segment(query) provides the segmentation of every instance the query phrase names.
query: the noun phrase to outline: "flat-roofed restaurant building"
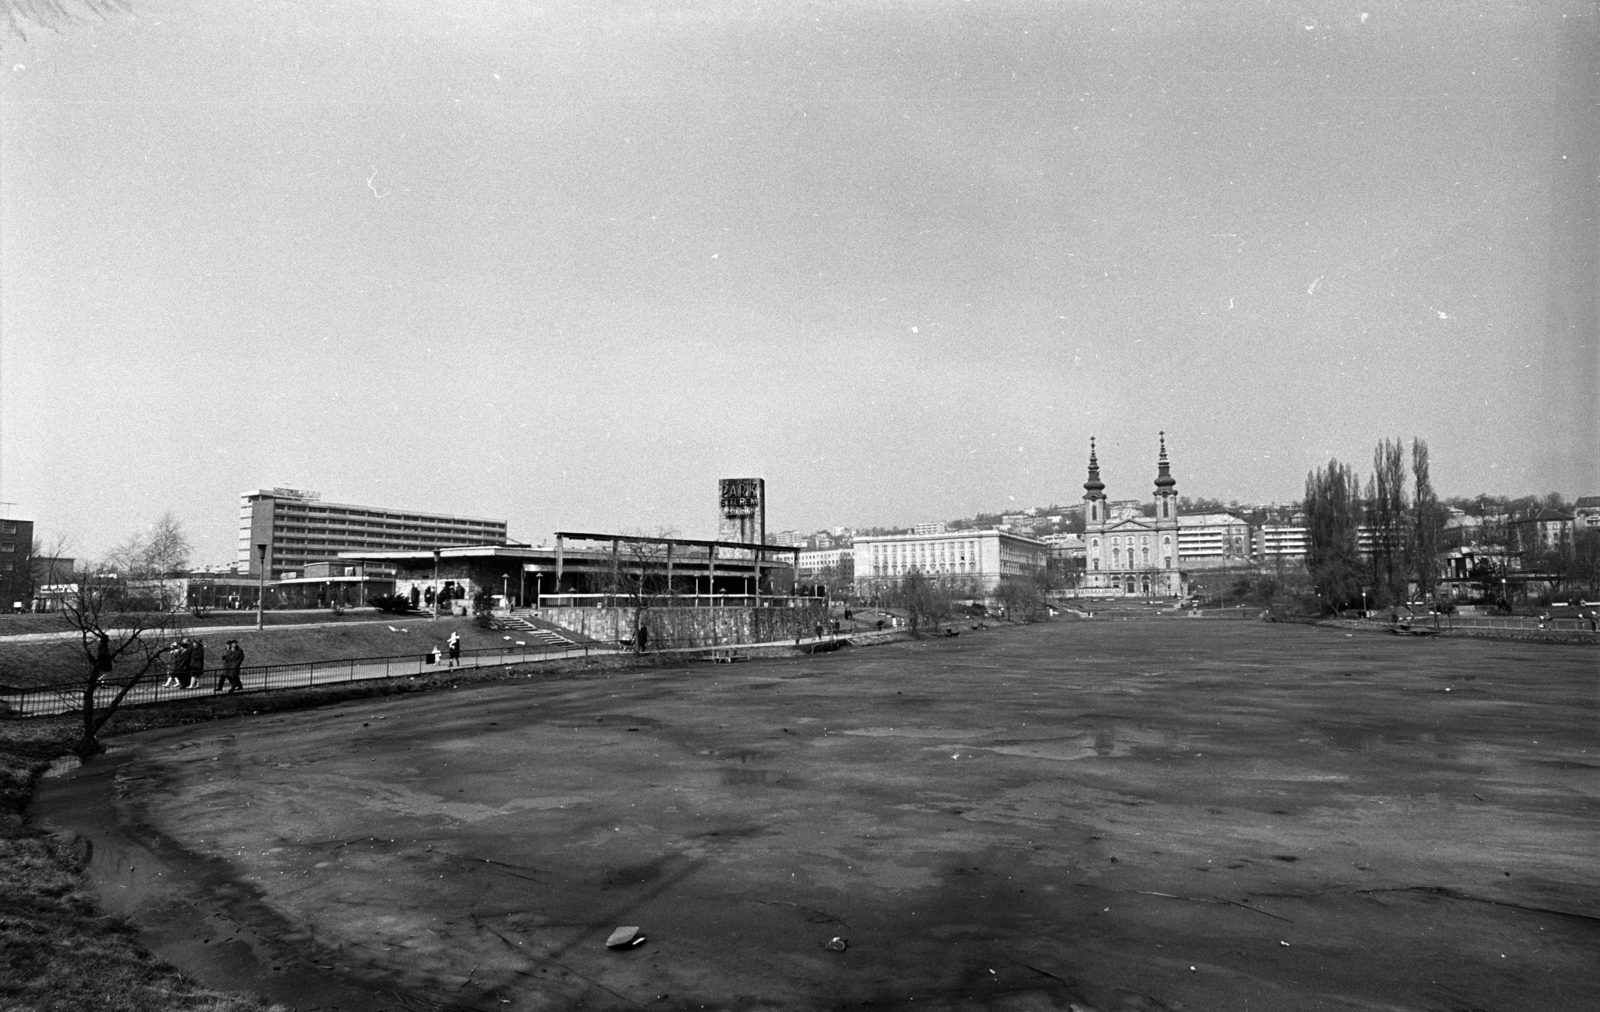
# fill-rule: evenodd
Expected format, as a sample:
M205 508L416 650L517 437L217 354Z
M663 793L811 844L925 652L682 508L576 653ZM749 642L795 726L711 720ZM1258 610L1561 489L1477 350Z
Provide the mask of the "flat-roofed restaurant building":
M504 545L507 541L507 521L378 507L322 502L318 493L284 488L250 490L241 494L237 562L240 572L259 574L258 545L266 543L269 577L276 580L288 574L302 574L311 563L335 561L344 553L379 551L429 551L435 548L471 545Z
M946 582L957 588L968 587L975 597L992 593L1003 576L1025 577L1046 569L1051 545L1036 538L992 529L947 531L942 533L857 537L853 543L855 586L858 594L870 594L900 579L914 569L931 578Z
M424 602L430 589L437 595L445 590L457 609L465 609L480 592L497 598L496 607L538 607L615 606L646 597L656 603L684 606L744 606L777 604L793 594L796 548L747 543L558 532L555 546L487 545L447 547L437 550L361 551L340 553L342 561L394 568L394 592Z

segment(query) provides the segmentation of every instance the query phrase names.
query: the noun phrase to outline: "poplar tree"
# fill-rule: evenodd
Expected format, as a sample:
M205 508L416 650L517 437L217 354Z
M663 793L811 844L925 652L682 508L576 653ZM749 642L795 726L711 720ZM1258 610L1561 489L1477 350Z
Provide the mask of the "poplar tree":
M1414 481L1412 538L1409 550L1420 595L1425 599L1431 598L1437 578L1437 556L1444 528L1445 510L1432 486L1429 470L1429 451L1427 441L1414 436L1411 449L1412 467Z
M1410 568L1406 555L1412 527L1405 486L1404 447L1400 440L1384 438L1374 447L1373 474L1368 483L1366 501L1366 523L1371 541L1370 557L1371 577L1379 606L1405 600Z
M1328 606L1334 609L1360 595L1360 565L1357 530L1361 511L1359 479L1351 468L1332 458L1327 466L1307 475L1304 502L1308 542L1306 565L1314 586Z

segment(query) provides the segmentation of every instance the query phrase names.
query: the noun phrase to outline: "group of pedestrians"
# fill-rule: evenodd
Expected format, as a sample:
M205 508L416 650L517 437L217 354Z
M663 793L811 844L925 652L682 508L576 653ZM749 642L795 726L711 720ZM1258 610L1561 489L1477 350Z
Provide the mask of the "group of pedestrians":
M205 644L197 638L183 638L175 641L166 651L168 655L168 677L161 687L192 688L203 680L205 672ZM240 674L245 653L236 639L229 639L221 656L222 666L216 671L217 678L214 692L221 693L226 685L229 693L243 688Z
M167 650L168 656L168 676L162 687L191 688L203 675L205 664L205 647L203 641L192 638L177 639Z

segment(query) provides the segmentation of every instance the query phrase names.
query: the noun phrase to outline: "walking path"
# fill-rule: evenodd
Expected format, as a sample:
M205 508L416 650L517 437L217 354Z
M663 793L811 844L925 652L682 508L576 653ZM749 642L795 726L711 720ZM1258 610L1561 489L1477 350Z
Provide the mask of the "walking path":
M311 662L302 664L248 667L241 669L242 692L250 693L294 689L433 674L582 658L627 656L634 652L617 646L568 644L470 652L452 667L446 660L430 664L424 655ZM744 659L759 653L785 652L847 640L858 643L889 641L904 634L887 631L854 635L810 637L794 640L653 649L649 654L690 659L698 655L721 661ZM52 716L81 710L83 685L76 683L0 695L0 710L23 716ZM129 691L121 706L137 706L201 698L216 694L221 668L209 668L188 688L169 686L154 676ZM106 706L119 690L117 685L105 685L96 691L96 705Z
M267 624L259 631L253 621L243 625L209 625L189 627L188 634L207 637L218 634L235 634L262 631L267 632L290 631L332 627L347 627L357 623L380 624L390 616L338 621ZM0 645L33 643L75 639L81 635L78 629L69 628L58 631L0 635ZM125 631L108 627L106 632L113 636Z

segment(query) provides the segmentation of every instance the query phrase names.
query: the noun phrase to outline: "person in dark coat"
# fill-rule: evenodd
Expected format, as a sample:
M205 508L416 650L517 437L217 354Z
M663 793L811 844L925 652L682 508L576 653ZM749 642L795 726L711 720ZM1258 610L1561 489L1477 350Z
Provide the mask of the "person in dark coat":
M203 641L196 639L192 639L191 646L190 684L196 686L203 685L205 670L205 649Z
M109 647L109 641L107 635L102 632L97 634L97 644L94 670L97 675L102 675L112 672L113 663Z
M647 651L648 645L649 631L647 625L641 622L638 627L635 639L636 651L641 654Z
M190 639L180 639L175 646L174 666L175 676L179 688L188 689L192 683L193 643Z
M228 692L231 693L243 688L240 673L244 657L244 653L236 640L230 639L222 654L223 666L218 676L214 692L221 692L225 682L229 684Z

